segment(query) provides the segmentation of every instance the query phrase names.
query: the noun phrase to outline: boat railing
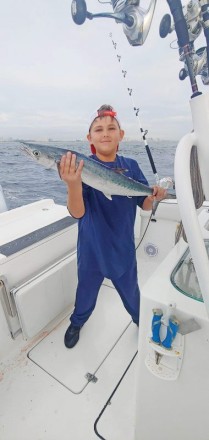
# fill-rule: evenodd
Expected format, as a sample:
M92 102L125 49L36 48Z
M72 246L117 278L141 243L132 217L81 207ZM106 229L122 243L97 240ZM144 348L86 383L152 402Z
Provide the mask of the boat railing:
M207 229L201 226L198 219L198 215L195 206L192 187L190 168L190 161L192 146L197 146L198 159L204 194L206 199L209 200L209 175L208 171L209 155L208 143L209 135L209 94L194 97L191 101L192 114L193 116L194 131L184 136L180 141L177 147L175 159L175 176L176 192L180 211L190 250L196 271L200 287L208 316L209 316L209 268L208 255L206 251L204 240L209 237Z

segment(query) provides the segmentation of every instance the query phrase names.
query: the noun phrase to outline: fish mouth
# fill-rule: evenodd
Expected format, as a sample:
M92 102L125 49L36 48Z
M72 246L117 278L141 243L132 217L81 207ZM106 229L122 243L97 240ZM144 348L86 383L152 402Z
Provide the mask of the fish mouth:
M50 169L54 167L54 163L58 164L57 166L59 167L60 160L55 160L55 158L51 155L43 153L34 147L34 148L32 148L23 143L20 145L20 149L21 151L32 159L39 162L41 164L47 169Z
M32 153L30 149L26 146L22 144L21 143L20 150L22 151L26 154L30 156L32 155Z

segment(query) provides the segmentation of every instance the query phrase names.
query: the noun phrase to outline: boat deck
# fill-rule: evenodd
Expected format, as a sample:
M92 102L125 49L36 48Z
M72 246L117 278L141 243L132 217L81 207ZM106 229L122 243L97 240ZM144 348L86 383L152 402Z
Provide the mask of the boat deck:
M0 354L0 440L7 440L92 440L102 438L106 440L134 440L136 393L136 375L138 339L138 327L132 322L111 282L106 279L102 286L94 312L81 331L79 343L71 350L66 348L63 341L65 332L69 324L69 316L73 307L76 282L76 225L71 225L71 234L68 227L46 239L40 241L40 246L32 245L27 248L27 252L15 253L19 258L17 264L15 258L2 256L2 265L6 269L1 271L10 281L10 289L22 283L24 294L25 267L31 278L30 296L24 295L24 307L30 305L26 315L30 325L22 327L23 333L13 332L15 340L11 338L2 307L0 307L0 321L2 330L0 334L2 352ZM176 203L169 204L169 212L165 203L159 208L157 221L150 222L149 231L137 251L140 287L142 287L174 245L174 236L178 215ZM66 208L55 206L51 200L21 210L16 213L5 213L3 217L19 223L26 235L38 229L66 217ZM138 215L135 233L137 248L149 220L149 213L144 212L142 218ZM65 271L59 282L55 282L54 271L64 267ZM48 267L49 283L45 283L45 272L40 274L50 258L50 267ZM61 292L64 306L51 316L54 305L61 302ZM42 285L33 291L33 283L39 273ZM111 404L106 404L126 370L128 370L111 400ZM25 221L23 211L29 209L30 219L27 223L27 230L24 229ZM7 240L5 235L3 246L7 241L15 240L21 235L13 228L15 233ZM44 329L42 323L42 312L47 303L44 325L50 322ZM39 330L35 332L33 326L35 321L39 322ZM94 431L94 425L99 416L97 427L100 437ZM69 265L64 266L63 259L67 254ZM71 299L66 302L69 297L69 278L71 282ZM167 240L161 240L165 233L165 223ZM23 334L32 338L23 340ZM61 266L56 264L61 260Z
M55 323L51 331L43 331L39 337L29 342L23 341L21 334L15 342L19 346L10 358L0 364L0 386L1 390L0 411L0 440L53 440L74 438L78 440L91 440L99 438L94 431L94 424L96 420L124 372L137 351L138 327L130 321L130 317L125 310L118 295L114 289L107 285L103 285L100 292L96 308L92 316L81 331L79 343L71 351L64 346L63 339L65 331L69 324L68 315L59 323ZM98 423L97 429L102 437L117 440L121 439L121 432L125 433L123 439L133 440L134 436L134 368L136 361L136 357L119 388ZM87 373L92 374L95 382L86 378ZM10 422L15 419L15 423Z

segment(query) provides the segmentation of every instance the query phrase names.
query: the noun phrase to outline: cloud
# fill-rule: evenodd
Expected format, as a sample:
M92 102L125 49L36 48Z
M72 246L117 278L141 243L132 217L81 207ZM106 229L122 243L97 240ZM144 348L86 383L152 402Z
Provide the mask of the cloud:
M3 123L8 122L9 118L9 114L5 113L0 113L0 123Z

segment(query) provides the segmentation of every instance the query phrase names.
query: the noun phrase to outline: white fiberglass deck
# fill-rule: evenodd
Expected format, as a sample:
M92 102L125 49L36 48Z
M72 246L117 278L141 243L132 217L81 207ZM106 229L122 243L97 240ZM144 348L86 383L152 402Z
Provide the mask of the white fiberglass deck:
M80 393L88 383L86 376L87 373L96 375L99 368L116 344L120 343L120 339L130 324L130 319L125 309L121 309L120 300L119 296L113 288L102 286L97 304L97 313L93 313L90 319L81 330L79 343L72 349L67 349L64 345L63 340L63 336L69 324L69 319L67 318L35 347L29 353L29 358L62 384L71 391L75 393ZM118 310L120 310L120 320L117 319Z
M24 340L21 333L14 341L11 337L2 308L0 306L0 320L3 330L0 334L2 352L0 358L0 440L95 440L99 438L94 431L95 422L133 358L134 360L113 397L98 422L97 430L105 440L134 440L134 431L136 423L135 413L136 379L135 375L138 332L138 327L132 323L129 315L125 310L119 297L109 281L105 280L100 292L94 313L81 331L80 340L77 346L70 350L63 345L64 334L69 324L68 318L71 311L64 308L63 314L50 323L46 320L47 327L41 329L39 334L28 341ZM141 287L157 267L174 244L174 237L177 218L175 204L169 204L169 217L167 222L167 204L162 204L158 211L160 220L151 222L145 237L137 252L138 257L139 283ZM40 242L40 246L31 247L19 256L19 264L10 257L4 257L6 267L3 272L8 277L12 288L24 280L26 266L31 263L30 277L34 277L34 272L39 274L49 257L52 264L68 255L69 241L64 234L55 234L51 240ZM76 240L76 227L70 225L70 231L65 231L72 241L70 242L71 258L75 258L74 251ZM136 240L138 245L141 224L144 232L148 219L147 213L140 221L136 229ZM89 382L85 377L86 373L96 374L97 383ZM37 318L40 318L41 306L32 310ZM165 233L165 225L169 240L160 240ZM74 297L74 286L70 303L73 307ZM75 267L71 265L72 274L76 273ZM60 217L67 214L63 212ZM150 250L156 250L153 254Z
M14 357L0 363L0 385L1 389L0 410L0 440L7 440L66 440L88 440L99 439L94 432L94 423L137 350L138 327L132 323L129 316L125 310L117 293L112 287L102 286L95 311L81 332L79 344L71 350L65 348L63 341L64 334L69 322L68 317L54 327L51 332L42 332L39 339L23 345L20 338L21 347ZM134 366L134 362L125 378L120 385L120 393L115 395L99 421L97 429L104 438L118 440L134 439ZM88 383L85 377L86 372L94 373L98 379L96 383ZM123 398L118 398L125 389ZM121 432L125 433L123 439L121 439ZM118 419L114 414L121 414Z

